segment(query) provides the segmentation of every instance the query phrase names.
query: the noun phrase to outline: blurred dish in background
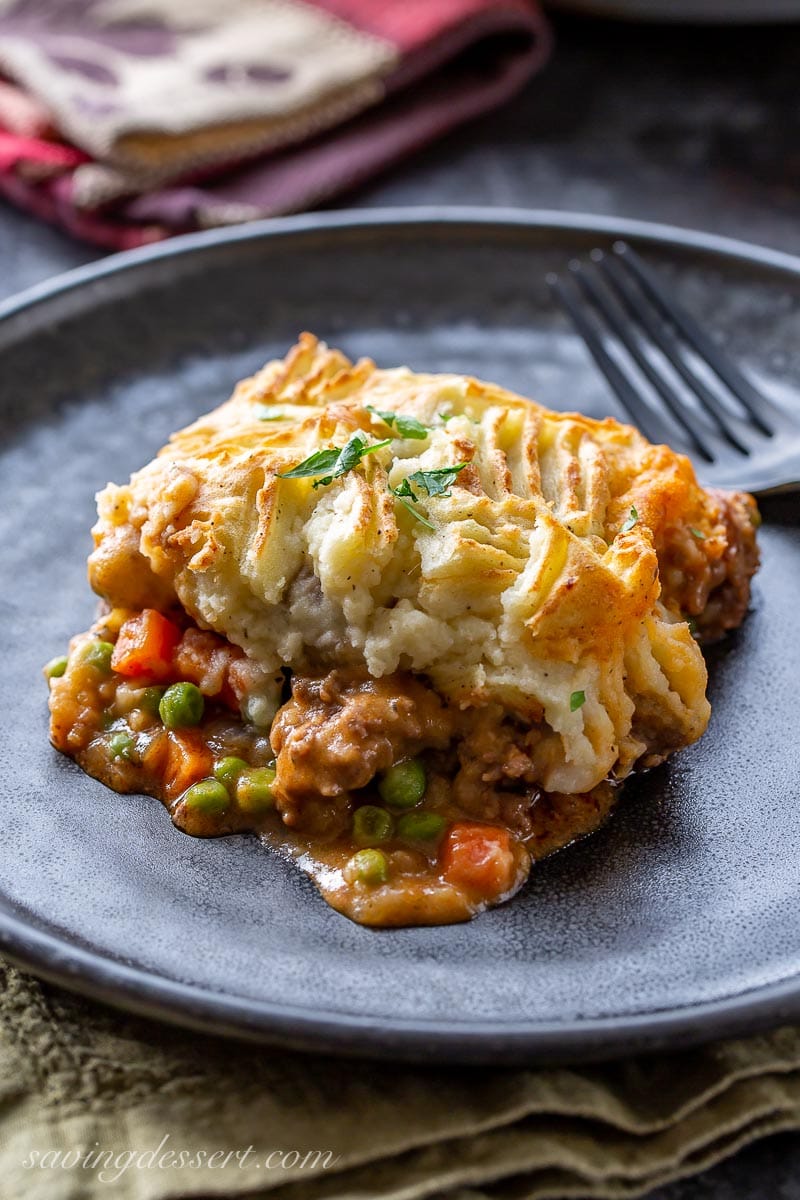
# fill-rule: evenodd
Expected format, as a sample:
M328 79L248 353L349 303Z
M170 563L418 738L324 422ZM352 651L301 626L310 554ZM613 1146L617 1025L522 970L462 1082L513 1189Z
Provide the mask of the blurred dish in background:
M649 21L734 23L765 22L800 20L800 2L796 0L549 0L549 7L574 10L592 15Z

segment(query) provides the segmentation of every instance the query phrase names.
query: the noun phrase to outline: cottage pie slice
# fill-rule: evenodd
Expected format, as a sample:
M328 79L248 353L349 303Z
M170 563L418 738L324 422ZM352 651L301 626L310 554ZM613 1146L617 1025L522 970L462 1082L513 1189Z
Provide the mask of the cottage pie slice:
M228 402L179 433L130 483L102 491L88 577L103 602L100 618L49 671L52 741L90 773L118 791L144 791L162 798L180 829L201 836L253 829L300 863L334 907L366 925L457 922L514 894L536 860L598 827L611 808L619 781L699 739L709 719L705 666L696 638L716 638L743 620L756 563L757 510L751 496L702 490L687 459L616 422L548 411L499 387L457 375L427 375L355 362L305 333L288 355L239 385Z

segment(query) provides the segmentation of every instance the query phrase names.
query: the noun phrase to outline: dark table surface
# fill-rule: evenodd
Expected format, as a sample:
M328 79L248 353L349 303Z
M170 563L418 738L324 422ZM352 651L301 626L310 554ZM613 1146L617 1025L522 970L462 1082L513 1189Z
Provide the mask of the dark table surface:
M557 47L552 62L514 103L444 140L346 200L355 207L440 203L526 206L633 217L713 231L800 254L800 25L728 29L684 29L597 22L564 17L556 21ZM800 1200L800 1136L782 1135L766 1139L703 1175L651 1193L654 1200ZM0 203L0 298L99 256L99 252L69 239Z

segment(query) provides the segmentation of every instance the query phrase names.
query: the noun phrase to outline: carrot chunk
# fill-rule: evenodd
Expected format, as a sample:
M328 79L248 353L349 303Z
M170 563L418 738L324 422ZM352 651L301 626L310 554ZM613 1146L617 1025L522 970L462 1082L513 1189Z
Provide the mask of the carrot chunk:
M235 712L239 712L240 705L234 690L230 676L231 667L243 657L243 651L213 633L189 626L183 633L174 657L176 672L180 678L195 683L205 695L215 697Z
M154 609L145 609L140 613L125 621L121 627L111 660L111 666L114 671L129 677L144 676L157 680L165 680L173 673L173 657L182 634L178 626Z
M440 854L440 861L445 879L454 885L464 887L487 898L501 895L513 886L517 872L517 863L512 844L511 836L507 830L500 827L470 822L456 822L449 829L443 842Z
M177 798L191 785L210 776L213 769L213 756L209 748L198 731L183 730L179 731L170 730L167 735L169 746L163 767L163 783L166 796L171 800Z

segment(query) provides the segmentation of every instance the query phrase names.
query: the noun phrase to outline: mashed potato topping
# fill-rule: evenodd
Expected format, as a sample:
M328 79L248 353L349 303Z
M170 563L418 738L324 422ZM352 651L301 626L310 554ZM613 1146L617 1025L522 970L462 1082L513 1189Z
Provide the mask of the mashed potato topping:
M331 701L308 689L320 777L331 778L327 793L351 799L352 786L337 788L318 727L364 729L380 741L380 712L391 708L391 696L423 685L447 717L427 743L423 730L389 739L379 770L407 754L457 752L460 765L437 766L463 792L472 777L481 796L493 769L504 777L500 791L513 793L511 758L521 755L516 787L530 805L543 795L584 796L699 739L709 719L705 664L694 634L717 636L742 620L755 563L755 506L749 496L703 491L687 458L648 442L632 427L548 410L496 386L458 375L417 375L407 368L382 370L366 359L355 363L305 333L290 353L239 385L230 401L175 435L155 459L123 486L110 485L98 496L99 516L89 568L91 583L113 611L173 610L202 630L212 631L257 667L258 683L242 701L246 721L266 732L286 697L286 678L321 680L338 671ZM282 716L277 771L278 809L297 812L290 779L302 739L308 776L308 712L286 715ZM499 768L481 739L481 721L506 749Z

